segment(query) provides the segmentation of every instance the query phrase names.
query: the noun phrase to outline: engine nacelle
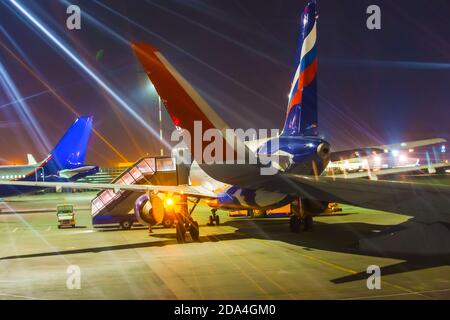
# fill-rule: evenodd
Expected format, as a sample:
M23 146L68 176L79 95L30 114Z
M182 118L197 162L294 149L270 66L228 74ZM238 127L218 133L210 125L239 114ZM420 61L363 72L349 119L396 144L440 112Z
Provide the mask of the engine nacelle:
M165 214L164 201L158 195L154 195L142 194L136 201L134 207L134 211L136 219L143 225L155 225L160 224L163 222Z

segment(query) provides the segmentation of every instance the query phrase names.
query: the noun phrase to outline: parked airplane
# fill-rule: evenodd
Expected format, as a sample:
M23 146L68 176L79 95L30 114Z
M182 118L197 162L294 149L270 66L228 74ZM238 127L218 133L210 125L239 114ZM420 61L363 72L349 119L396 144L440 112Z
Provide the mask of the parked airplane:
M33 181L36 182L59 182L74 181L78 179L98 172L98 166L84 164L85 157L92 126L93 116L84 116L78 118L67 131L50 154L42 161L37 163L33 155L27 154L28 165L16 165L0 166L0 181L5 182ZM0 185L0 197L10 196L25 193L34 192L46 188L39 186L22 186Z
M211 205L226 208L256 208L264 210L293 203L293 214L290 220L290 226L293 231L298 231L302 223L308 229L315 215L320 214L330 202L344 203L362 207L406 214L425 221L450 221L449 209L450 187L442 186L358 179L349 179L321 176L331 158L335 157L329 143L318 137L318 123L316 82L317 66L316 40L317 20L316 1L311 1L302 12L301 47L299 61L292 84L285 123L281 135L249 142L242 141L233 136L230 140L227 134L229 128L221 118L155 47L141 43L133 43L133 50L165 105L176 127L195 136L199 123L202 136L211 129L217 129L221 134L222 146L231 147L232 152L225 152L227 162L203 162L203 152L206 142L187 144L195 160L192 165L190 175L191 184L178 186L107 184L32 182L0 182L0 184L98 189L124 190L148 192L137 200L135 214L140 221L152 224L161 223L164 217L164 200L158 195L163 194L178 195L181 209L178 214L177 239L183 243L187 229L194 240L199 238L198 225L191 217L192 210L187 210L186 198L208 199ZM258 161L241 163L235 161L237 152L243 148L246 159L254 155ZM273 175L261 175L262 169L277 169ZM278 159L267 163L266 159Z

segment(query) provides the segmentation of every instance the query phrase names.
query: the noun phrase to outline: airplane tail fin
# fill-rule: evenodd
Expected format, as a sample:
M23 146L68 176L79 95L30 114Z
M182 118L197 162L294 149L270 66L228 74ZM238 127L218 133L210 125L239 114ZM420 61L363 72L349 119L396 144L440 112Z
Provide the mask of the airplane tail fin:
M211 129L218 129L223 140L223 155L228 159L228 153L224 150L229 143L226 138L225 133L229 127L221 117L200 95L190 84L158 50L150 45L136 42L131 45L136 56L141 63L149 78L165 106L175 126L189 132L193 138L197 134L202 136ZM203 151L209 142L204 140L201 145L197 145L194 141L190 144L191 152L195 159L200 163L203 161L202 157ZM230 143L230 148L233 152L233 156L236 149Z
M27 154L28 165L36 165L37 163L37 162L32 154Z
M83 116L78 118L77 118L70 128L69 128L49 155L44 161L44 169L46 174L51 173L56 173L60 170L67 169L72 169L80 166L84 164L89 139L92 129L93 116Z
M317 53L317 12L316 1L312 0L305 8L301 15L301 29L299 42L298 65L292 83L290 92L286 118L283 130L282 135L287 136L318 136L318 119L317 96L317 68L318 64Z

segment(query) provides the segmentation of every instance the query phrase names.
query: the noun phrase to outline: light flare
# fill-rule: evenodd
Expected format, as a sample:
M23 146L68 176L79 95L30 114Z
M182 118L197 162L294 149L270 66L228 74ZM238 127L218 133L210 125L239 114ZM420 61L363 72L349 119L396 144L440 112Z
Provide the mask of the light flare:
M91 78L96 83L102 88L121 106L139 123L152 134L156 137L158 137L158 133L138 114L112 89L110 85L103 80L69 49L70 48L59 39L42 23L35 17L22 5L15 0L8 1L15 7L35 26L65 54ZM164 141L166 147L170 148L170 145Z

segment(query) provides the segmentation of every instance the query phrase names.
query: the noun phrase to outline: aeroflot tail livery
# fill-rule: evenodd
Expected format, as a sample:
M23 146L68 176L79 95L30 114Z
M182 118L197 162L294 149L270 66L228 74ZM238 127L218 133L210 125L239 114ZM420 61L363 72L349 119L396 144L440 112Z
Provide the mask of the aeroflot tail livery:
M28 165L0 166L0 180L14 181L53 182L59 182L74 181L78 179L98 172L98 166L84 164L89 139L92 129L93 116L82 116L77 119L67 131L50 154L42 161L37 164L32 155L28 155ZM2 185L0 188L0 197L4 197L37 191L43 189L42 187L16 186Z

